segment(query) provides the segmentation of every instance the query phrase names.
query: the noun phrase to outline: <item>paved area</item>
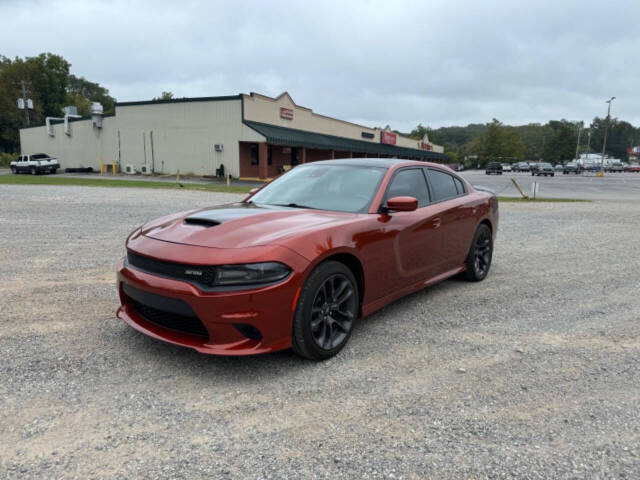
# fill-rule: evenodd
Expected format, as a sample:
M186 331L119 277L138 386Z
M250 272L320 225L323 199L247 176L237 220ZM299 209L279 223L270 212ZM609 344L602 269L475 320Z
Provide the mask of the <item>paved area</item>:
M520 185L527 195L532 195L532 185L534 181L540 184L537 196L541 198L571 198L595 200L640 201L640 174L631 172L617 173L606 173L604 177L598 177L591 173L563 175L561 172L553 177L533 176L529 173L512 173L508 172L501 175L486 175L484 171L472 170L459 173L474 185L482 185L491 188L501 196L521 196L510 179L514 178Z
M324 363L307 362L289 352L246 358L224 358L205 356L147 338L115 319L114 263L124 252L125 234L147 219L173 211L232 200L238 196L206 192L72 187L0 185L0 479L172 478L329 479L517 478L521 479L640 478L640 297L638 293L640 204L629 202L503 204L493 267L486 281L475 284L453 279L414 294L359 322L348 346L339 356Z

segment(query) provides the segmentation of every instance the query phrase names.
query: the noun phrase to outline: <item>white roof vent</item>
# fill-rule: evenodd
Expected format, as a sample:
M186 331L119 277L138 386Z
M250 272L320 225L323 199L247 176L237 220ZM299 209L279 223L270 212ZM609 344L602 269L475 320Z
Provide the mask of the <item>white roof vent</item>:
M103 112L103 106L98 102L92 102L89 108L91 114L102 114Z

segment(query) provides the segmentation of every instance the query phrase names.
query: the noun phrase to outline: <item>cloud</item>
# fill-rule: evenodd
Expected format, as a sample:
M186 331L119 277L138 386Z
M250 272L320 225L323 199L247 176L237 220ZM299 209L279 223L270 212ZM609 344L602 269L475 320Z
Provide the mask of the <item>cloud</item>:
M435 126L489 121L495 117L511 125L562 118L587 121L606 113L604 100L615 94L613 115L640 125L640 98L637 94L640 67L635 59L640 48L640 32L635 26L640 15L638 2L546 2L522 0L518 2L425 2L327 1L323 2L229 1L136 2L115 0L108 2L14 1L0 2L0 17L13 19L0 30L1 53L8 56L30 56L45 51L61 54L72 63L72 72L105 85L119 101L148 99L167 89L179 96L212 96L254 91L274 96L287 89L297 103L312 108L317 112L370 125L387 125L407 131L419 123Z

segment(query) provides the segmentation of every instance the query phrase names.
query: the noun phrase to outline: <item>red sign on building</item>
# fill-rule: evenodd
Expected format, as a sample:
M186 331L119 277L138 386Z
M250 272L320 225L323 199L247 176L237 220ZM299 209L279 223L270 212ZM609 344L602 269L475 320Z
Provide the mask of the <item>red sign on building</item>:
M280 110L280 118L289 120L293 120L294 116L294 111L291 109L283 107L281 107Z
M381 131L381 143L385 144L396 145L397 136L393 133L385 131Z
M419 142L419 147L424 150L431 150L432 148L432 147L429 143L423 142Z

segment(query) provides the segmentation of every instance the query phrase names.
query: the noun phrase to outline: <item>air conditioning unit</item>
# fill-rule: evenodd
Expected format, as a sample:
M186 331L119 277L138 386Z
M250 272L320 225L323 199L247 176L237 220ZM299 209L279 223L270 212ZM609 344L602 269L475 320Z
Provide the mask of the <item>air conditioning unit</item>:
M223 150L223 144L214 144L214 148L216 152L222 152Z
M136 170L134 166L132 165L126 165L125 168L125 174L129 174L131 175L136 174Z
M150 167L146 165L142 165L140 168L140 173L143 175L151 175L152 171Z

